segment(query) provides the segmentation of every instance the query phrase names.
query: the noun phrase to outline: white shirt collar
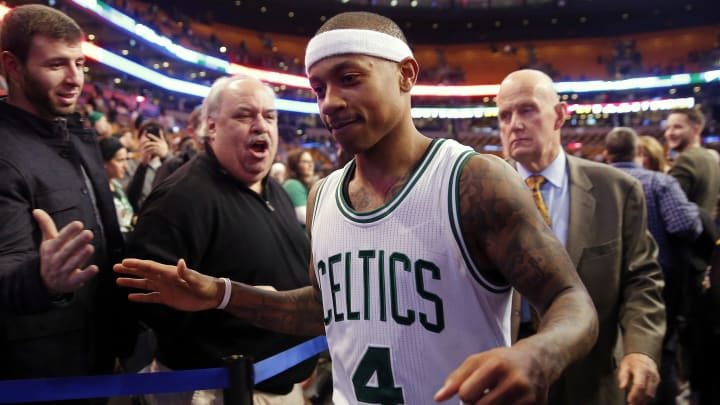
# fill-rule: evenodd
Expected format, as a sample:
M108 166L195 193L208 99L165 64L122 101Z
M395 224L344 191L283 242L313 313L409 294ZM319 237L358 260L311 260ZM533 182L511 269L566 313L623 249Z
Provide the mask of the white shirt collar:
M523 180L532 175L537 174L544 176L548 181L552 185L559 188L563 188L564 181L566 174L566 157L564 151L561 149L556 157L550 165L540 172L536 173L529 171L518 162L517 163L517 169Z

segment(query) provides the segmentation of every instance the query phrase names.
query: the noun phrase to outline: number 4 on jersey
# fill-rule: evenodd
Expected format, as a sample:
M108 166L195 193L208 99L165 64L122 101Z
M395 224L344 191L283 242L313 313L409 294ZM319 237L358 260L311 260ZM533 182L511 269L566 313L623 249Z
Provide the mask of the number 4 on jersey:
M404 404L404 400L402 388L396 387L391 366L391 356L389 348L373 347L369 347L360 361L356 370L353 375L352 379L355 395L358 401L374 404L389 405ZM368 385L373 375L376 375L377 386Z

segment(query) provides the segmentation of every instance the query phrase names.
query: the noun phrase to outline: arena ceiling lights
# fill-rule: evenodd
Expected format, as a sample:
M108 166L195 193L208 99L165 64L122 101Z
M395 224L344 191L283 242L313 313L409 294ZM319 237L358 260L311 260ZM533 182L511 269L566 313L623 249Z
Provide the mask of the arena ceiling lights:
M98 0L72 0L72 2L94 13L100 17L170 55L186 62L227 74L244 74L253 76L267 82L306 89L310 89L307 78L303 76L247 67L189 49L175 43L169 38L159 34L151 28L138 22L121 12ZM556 83L557 93L573 93L606 92L659 88L707 83L720 80L720 69L701 73L635 78L613 81L581 81ZM497 94L499 84L492 85L467 85L453 86L417 85L413 88L412 95L419 96L448 97L462 97L493 96Z
M143 40L152 38L157 39L153 43L180 59L229 74L241 73L255 76L265 81L297 87L308 88L307 79L302 76L292 75L241 66L176 45L166 37L162 37L146 26L134 22L131 18L99 1L87 0L72 0L78 4L87 8L121 28L133 27L132 33L141 32L146 36L137 36ZM110 67L167 90L203 98L210 91L207 86L170 77L88 42L83 42L83 52L87 57ZM692 84L720 81L720 70L701 73L631 79L615 81L560 82L555 85L561 93L571 92L618 91L641 88L665 87ZM584 104L568 104L568 114L596 113L623 113L661 110L692 107L695 103L695 98L648 100L619 103ZM413 107L412 118L489 118L497 116L497 107L483 107L457 108ZM453 97L487 95L496 95L498 85L474 86L428 86L418 85L412 95L425 95ZM316 102L305 102L277 98L276 106L279 110L316 115L319 111ZM11 9L0 4L0 19ZM113 16L112 20L105 16Z

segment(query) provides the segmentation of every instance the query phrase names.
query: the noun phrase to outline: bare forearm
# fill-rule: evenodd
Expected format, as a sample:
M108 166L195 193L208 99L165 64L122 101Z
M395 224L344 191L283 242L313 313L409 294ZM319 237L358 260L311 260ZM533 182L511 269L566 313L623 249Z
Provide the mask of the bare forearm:
M325 334L322 312L322 305L314 289L310 286L288 291L269 291L239 283L233 283L232 295L226 310L234 316L247 321L259 327L283 333L312 336Z
M590 298L581 288L569 288L560 293L553 303L542 316L542 320L537 334L519 341L515 346L519 348L528 347L538 354L538 363L545 369L548 380L553 382L568 365L586 355L594 345L598 334L598 323L595 308Z

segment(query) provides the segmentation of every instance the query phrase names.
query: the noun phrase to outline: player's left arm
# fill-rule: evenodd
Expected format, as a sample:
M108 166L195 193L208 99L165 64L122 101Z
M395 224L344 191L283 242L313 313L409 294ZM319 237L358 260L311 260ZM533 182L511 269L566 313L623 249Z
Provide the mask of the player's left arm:
M549 386L571 362L585 355L592 347L597 337L598 324L595 309L564 248L541 217L520 177L507 163L493 156L475 155L469 159L463 169L460 181L460 205L464 239L478 268L489 278L502 277L526 297L542 315L542 321L537 334L519 342L510 348L500 348L472 355L450 375L436 396L436 400L445 400L457 393L464 402L480 404L519 404L542 403L546 401Z

